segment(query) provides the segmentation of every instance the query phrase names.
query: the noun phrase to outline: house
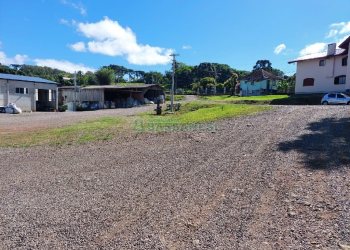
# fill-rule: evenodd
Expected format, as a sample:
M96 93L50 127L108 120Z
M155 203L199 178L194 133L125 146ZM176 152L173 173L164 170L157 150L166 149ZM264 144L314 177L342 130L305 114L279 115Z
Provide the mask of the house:
M68 86L59 88L59 103L68 105L68 109L71 110L73 106L74 101L81 104L83 108L90 109L117 108L126 108L141 105L150 101L156 102L159 99L164 100L164 92L160 85L154 84L129 84L125 85L96 85L84 87L77 87L75 90L74 86Z
M350 92L350 67L348 64L350 36L345 41L340 44L338 49L336 43L329 44L326 52L304 56L289 62L290 63L297 63L295 91L296 94L308 94L334 92Z
M258 69L260 70L254 70L251 74L240 80L240 95L243 96L262 95L266 94L275 93L277 90L277 82L283 79L263 69Z
M56 82L51 81L37 77L23 76L22 75L4 74L0 73L0 106L5 106L9 103L14 103L20 108L24 111L50 111L57 110L58 106L57 98L58 90Z

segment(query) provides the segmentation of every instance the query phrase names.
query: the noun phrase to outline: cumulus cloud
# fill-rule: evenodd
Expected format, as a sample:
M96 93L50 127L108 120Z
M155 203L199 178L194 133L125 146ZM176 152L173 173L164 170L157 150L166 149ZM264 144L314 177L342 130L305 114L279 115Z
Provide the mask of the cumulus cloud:
M77 43L69 45L70 48L75 51L80 52L84 52L86 51L86 47L84 42L77 42Z
M327 46L327 43L318 42L320 43L316 43L308 45L303 49L300 52L300 56L304 56L306 55L320 53L326 50Z
M29 57L26 55L24 55L18 54L13 57L7 57L7 55L2 51L0 51L0 63L5 65L16 64L24 64L27 60L28 62Z
M285 44L281 43L283 44L281 44L275 47L277 48L274 49L274 53L277 55L279 55L281 53L287 48Z
M88 71L93 71L91 72L97 71L94 68L88 67L82 64L76 64L65 60L47 59L34 59L35 64L38 66L45 66L58 69L61 70L72 73L74 73L74 71L80 71L84 72L84 73Z
M346 22L334 23L330 25L330 30L326 38L331 38L339 36L337 35L342 35L349 34L350 32L350 21L348 22Z
M192 46L190 45L183 45L182 48L184 50L191 50L192 48Z
M78 2L78 3L68 0L61 0L61 3L65 5L69 6L79 11L81 15L85 16L86 14L87 16L87 10L81 2Z
M102 20L95 23L77 23L77 30L90 40L86 43L86 50L92 53L97 53L112 56L122 56L126 58L129 63L139 65L148 65L167 64L172 59L168 56L173 53L173 50L164 48L141 44L137 42L136 34L128 27L123 27L117 22L106 17Z

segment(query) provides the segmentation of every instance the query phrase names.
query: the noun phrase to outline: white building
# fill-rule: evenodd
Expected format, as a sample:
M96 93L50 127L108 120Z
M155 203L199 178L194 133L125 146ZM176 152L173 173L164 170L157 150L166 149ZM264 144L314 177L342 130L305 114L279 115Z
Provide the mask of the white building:
M309 55L305 56L289 62L290 63L297 63L296 81L295 88L295 94L302 94L323 93L332 92L350 92L350 65L348 64L350 36L345 41L340 44L338 49L335 43L329 44L327 52Z
M14 103L20 108L24 111L52 111L58 109L58 97L57 99L58 92L57 85L55 82L44 79L37 77L33 77L0 73L0 106L5 106L9 103Z

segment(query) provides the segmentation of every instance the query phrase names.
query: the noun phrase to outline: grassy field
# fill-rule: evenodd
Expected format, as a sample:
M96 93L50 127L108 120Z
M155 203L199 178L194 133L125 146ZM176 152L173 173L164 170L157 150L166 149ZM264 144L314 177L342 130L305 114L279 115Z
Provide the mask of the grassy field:
M181 101L185 99L185 95L174 95L174 101ZM171 100L171 96L170 95L166 95L166 101L170 101Z
M184 104L179 111L173 114L165 113L161 116L157 116L152 112L137 115L129 117L105 117L90 121L82 122L60 128L50 129L41 129L40 131L11 133L10 134L0 135L0 147L24 147L42 145L58 145L81 144L97 141L109 140L115 138L118 133L125 132L130 132L169 131L180 130L185 126L202 124L220 119L244 115L248 115L271 109L270 106L220 103L205 101L197 101Z
M21 132L13 134L1 135L0 138L0 147L23 147L41 145L58 145L79 144L96 141L110 140L122 128L125 121L119 117L105 117L96 120L77 123L77 124L66 126L61 128L49 129L32 132Z
M229 102L234 101L271 101L275 100L288 98L288 95L273 95L255 96L248 96L242 97L226 95L222 95L220 96L214 96L202 97L205 99L213 101L225 101Z
M187 103L182 106L180 111L174 114L164 114L160 116L157 116L153 114L142 114L139 118L136 123L136 130L142 131L145 130L157 131L158 130L168 130L165 128L176 128L178 126L188 125L209 122L221 119L234 117L244 115L248 115L267 110L272 108L267 106L251 105L236 105L221 103L212 103L201 101L197 101L195 102Z

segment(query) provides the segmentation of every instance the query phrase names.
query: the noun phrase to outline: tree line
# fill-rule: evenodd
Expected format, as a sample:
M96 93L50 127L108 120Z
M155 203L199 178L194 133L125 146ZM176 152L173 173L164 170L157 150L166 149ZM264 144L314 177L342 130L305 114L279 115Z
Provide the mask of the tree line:
M225 87L232 92L238 81L251 73L251 71L238 70L233 68L226 64L204 62L194 66L187 65L178 61L175 66L176 89L193 90L197 90L198 88L215 87L221 88ZM167 89L170 88L172 77L172 71L167 71L164 73L153 71L148 72L129 69L123 66L111 64L112 65L103 66L95 72L88 72L84 73L80 71L77 72L77 81L80 86L97 85L109 85L121 83L134 83L159 84L163 86ZM47 67L28 65L12 65L8 66L0 64L0 73L5 73L40 77L57 82L62 86L73 85L73 74L60 70ZM284 89L293 82L293 79L285 76L281 70L273 68L270 60L258 60L255 66L253 66L252 71L262 69L264 69L286 79Z

